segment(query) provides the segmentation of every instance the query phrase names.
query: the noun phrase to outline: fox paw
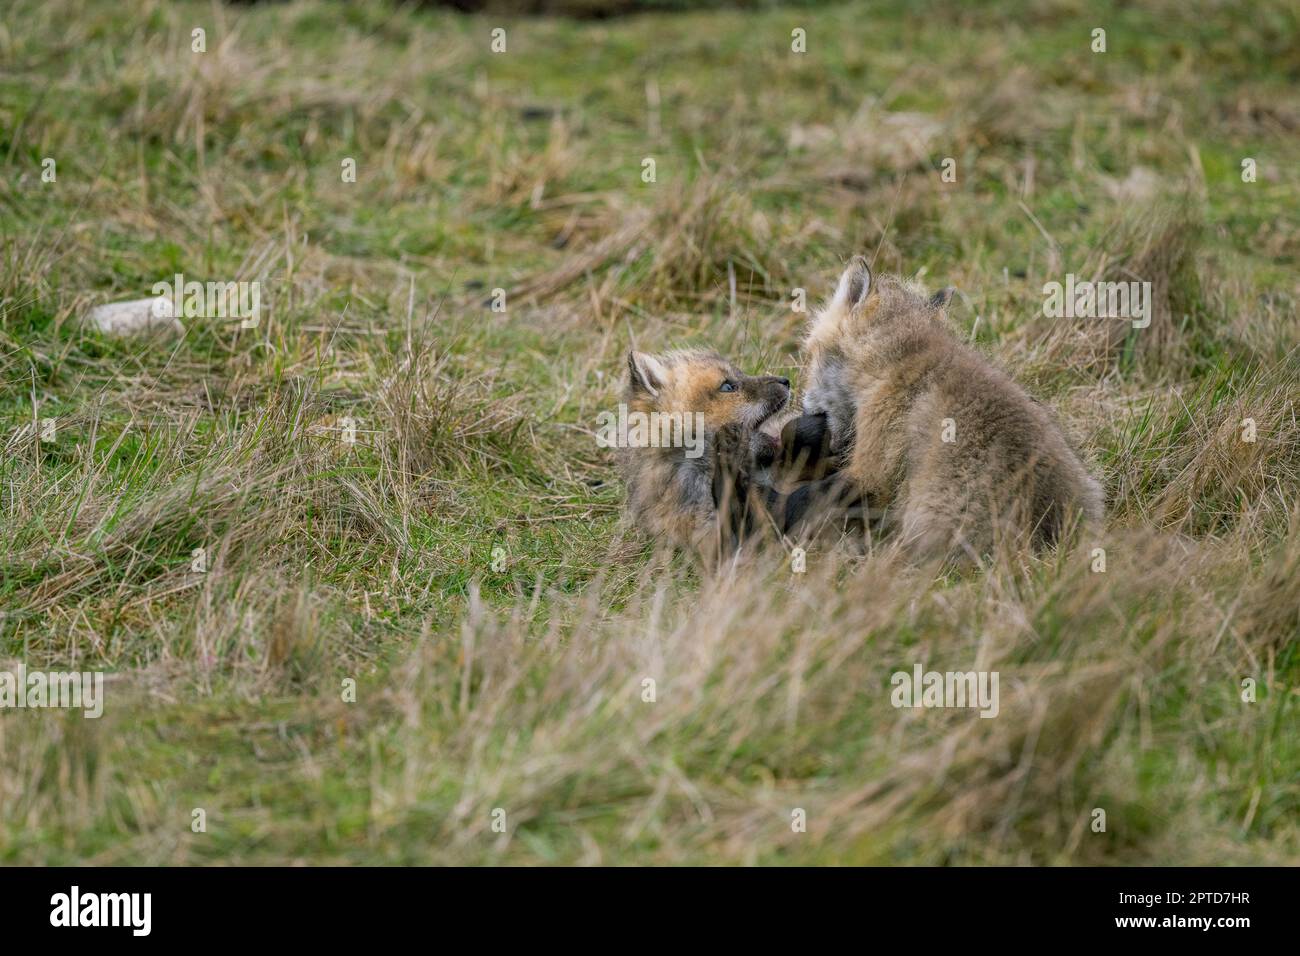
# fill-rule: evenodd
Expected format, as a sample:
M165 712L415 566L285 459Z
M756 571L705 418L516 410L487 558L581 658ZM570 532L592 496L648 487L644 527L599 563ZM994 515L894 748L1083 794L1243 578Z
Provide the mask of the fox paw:
M750 456L751 441L750 430L737 423L730 423L718 429L714 439L714 471L732 474L742 474L748 472L750 465Z

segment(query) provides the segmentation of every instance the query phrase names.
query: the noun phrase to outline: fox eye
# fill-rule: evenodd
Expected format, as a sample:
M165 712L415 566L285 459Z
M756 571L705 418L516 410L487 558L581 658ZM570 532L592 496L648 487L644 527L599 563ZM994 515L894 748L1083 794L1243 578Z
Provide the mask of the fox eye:
M719 391L724 392L733 392L737 390L737 385L733 382L729 380L725 380L719 387Z

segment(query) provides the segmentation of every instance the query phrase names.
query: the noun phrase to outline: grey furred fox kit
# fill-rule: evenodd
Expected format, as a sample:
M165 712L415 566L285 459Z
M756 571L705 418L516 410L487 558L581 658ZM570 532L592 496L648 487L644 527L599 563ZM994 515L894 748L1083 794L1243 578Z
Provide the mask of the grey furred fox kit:
M915 559L950 558L978 560L997 545L1052 545L1074 521L1100 522L1104 497L1048 410L953 332L944 316L951 289L929 298L919 287L893 276L873 277L865 258L856 257L844 272L832 297L812 318L806 341L810 370L803 405L805 416L825 416L828 449L845 479L876 508L884 508L903 548Z

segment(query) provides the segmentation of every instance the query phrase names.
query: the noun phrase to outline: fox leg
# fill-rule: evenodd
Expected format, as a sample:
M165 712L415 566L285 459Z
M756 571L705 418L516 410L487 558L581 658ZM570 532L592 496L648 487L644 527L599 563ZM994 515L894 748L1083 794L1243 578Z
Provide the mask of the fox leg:
M770 521L781 534L809 536L824 524L856 518L866 525L870 520L864 496L842 472L806 481L787 494L755 478L749 434L741 426L727 425L715 436L712 475L712 490L723 554L729 554ZM789 422L783 434L785 461L806 472L811 465L815 473L822 474L831 467L828 432L825 415L811 415Z
M802 480L818 480L834 469L834 458L831 453L831 436L826 412L801 416L788 422L782 430L780 468L783 473Z
M712 496L715 507L721 555L731 554L765 526L773 526L783 535L810 537L824 525L857 519L865 526L871 519L866 499L853 481L841 472L803 482L791 492L783 492L756 478L749 433L739 426L729 425L719 430L714 441L712 471ZM822 472L830 466L825 415L816 415L797 420L786 427L785 446L796 445L793 460L806 470L811 451L817 453L813 460ZM791 436L791 425L797 426L798 434Z
M728 425L719 430L714 440L712 471L712 497L716 511L720 553L725 556L733 554L752 533L755 525L754 492L751 471L749 436L740 426Z
M851 481L841 473L803 484L787 495L766 488L766 507L784 534L797 533L801 535L813 533L820 527L829 523L859 517L866 523L869 516L863 514L865 499Z

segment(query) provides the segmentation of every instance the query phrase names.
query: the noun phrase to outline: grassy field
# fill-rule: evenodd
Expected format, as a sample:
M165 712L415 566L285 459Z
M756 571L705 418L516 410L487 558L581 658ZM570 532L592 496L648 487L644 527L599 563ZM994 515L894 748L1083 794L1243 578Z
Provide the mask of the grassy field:
M910 0L780 10L667 13L591 22L473 16L399 5L13 2L0 33L0 667L107 671L104 717L54 710L0 711L0 863L278 863L1241 864L1300 860L1300 503L1300 279L1300 22L1292 4L1007 2L988 9ZM595 446L596 414L616 405L626 349L712 345L749 369L801 378L799 288L815 303L857 252L888 270L959 288L952 321L1055 411L1107 488L1108 527L1085 551L935 580L884 555L814 548L801 575L777 555L713 580L624 525L612 454ZM143 296L174 276L262 282L260 325L190 317L183 335L114 339L79 324L90 305ZM1044 318L1042 285L1065 275L1151 281L1152 325ZM1001 714L892 708L889 675L918 663L935 670L997 669Z

